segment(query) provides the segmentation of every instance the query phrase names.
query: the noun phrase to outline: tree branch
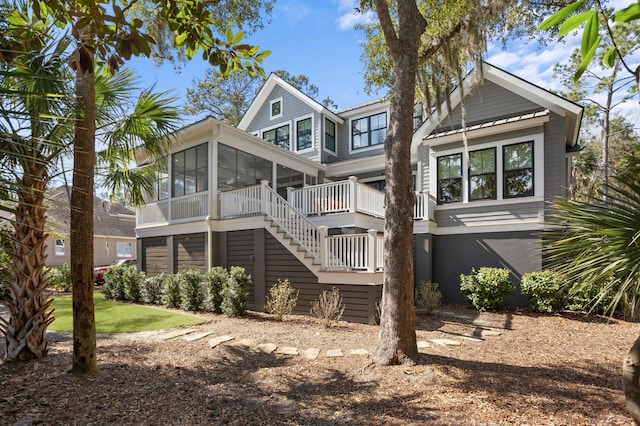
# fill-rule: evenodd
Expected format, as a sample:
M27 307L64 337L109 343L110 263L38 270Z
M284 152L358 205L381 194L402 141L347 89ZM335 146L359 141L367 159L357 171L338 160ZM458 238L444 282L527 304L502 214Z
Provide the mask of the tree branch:
M375 8L385 37L389 52L393 56L399 49L399 41L389 11L387 0L375 0Z
M432 41L431 45L425 50L421 53L418 59L420 65L422 65L434 55L434 54L438 52L443 44L450 40L458 34L468 27L470 18L469 14L462 19L452 28L447 32L441 35L436 39Z

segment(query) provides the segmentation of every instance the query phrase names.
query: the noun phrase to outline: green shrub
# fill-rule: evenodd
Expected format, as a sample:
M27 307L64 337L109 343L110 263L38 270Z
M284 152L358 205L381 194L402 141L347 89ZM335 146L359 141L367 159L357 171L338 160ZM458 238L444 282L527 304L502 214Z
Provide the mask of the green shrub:
M9 254L5 252L1 252L0 255L0 301L9 296L9 292L11 271L11 258Z
M529 297L529 307L532 311L551 313L560 311L564 306L566 297L560 285L560 278L556 273L549 271L525 273L521 279L521 292Z
M342 317L345 309L340 292L336 287L333 287L331 292L324 290L317 300L312 305L310 311L311 315L322 320L325 327L331 326L332 322L338 323Z
M163 299L164 305L170 308L178 308L181 304L180 279L179 274L170 274L165 277Z
M515 288L510 279L510 271L505 268L499 268L481 267L477 273L473 267L468 275L460 274L461 290L476 309L483 311L490 309L499 309L504 307L505 297L513 292Z
M417 308L423 310L428 315L432 314L434 310L440 306L442 300L442 296L437 283L421 281L420 282L417 289L416 302Z
M572 286L568 295L566 308L573 311L586 311L599 314L605 314L613 300L613 296L615 292L615 278L611 278L610 280L597 282L589 281L582 282ZM595 303L600 299L600 303Z
M72 287L71 274L71 270L69 265L65 263L61 266L52 268L49 270L50 278L50 285L58 292L66 292L70 291Z
M120 266L114 269L122 268L122 273L121 275L124 287L126 299L135 303L139 303L142 298L142 289L146 276L145 272L138 272L136 265L129 265L125 266Z
M284 317L291 314L298 300L299 290L294 289L290 284L288 279L283 280L278 279L278 283L270 288L269 295L266 302L265 309L266 312L272 314L277 321L282 321Z
M102 289L103 294L106 299L119 300L126 300L126 293L124 284L123 277L124 268L119 267L115 267L105 271L104 276L104 283Z
M245 269L237 266L232 266L229 271L229 276L224 285L222 291L222 299L221 309L224 314L231 317L236 316L243 315L246 309L246 304L248 297L248 287L251 283L251 276L245 273Z
M205 307L206 309L216 313L221 313L222 311L221 307L223 298L222 295L223 291L223 287L229 277L225 268L218 266L209 269L205 274L204 278L207 291L207 297L205 301Z
M203 277L200 271L195 269L182 272L179 279L180 285L181 308L188 311L197 311L201 309L204 301L203 282Z
M156 276L150 277L146 277L143 283L142 290L142 299L145 303L157 305L161 304L164 287L164 282L165 278L164 273Z

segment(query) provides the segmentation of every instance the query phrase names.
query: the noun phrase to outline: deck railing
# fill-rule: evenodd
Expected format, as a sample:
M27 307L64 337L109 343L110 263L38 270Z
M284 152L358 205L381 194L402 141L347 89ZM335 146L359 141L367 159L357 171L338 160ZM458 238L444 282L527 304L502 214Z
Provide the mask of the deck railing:
M169 221L168 210L168 199L145 205L137 208L136 217L136 226L165 223Z
M383 251L384 240L374 229L365 234L345 234L329 236L325 236L326 246L326 270L356 270L373 272L383 270L384 249Z
M262 214L262 202L261 189L262 185L260 184L235 190L220 193L220 216L224 218L242 217Z
M208 215L209 207L209 196L208 192L200 192L202 193L191 194L184 196L172 198L145 205L137 208L136 219L136 225L141 226L165 223L170 223L173 221L182 221L186 219L200 218Z

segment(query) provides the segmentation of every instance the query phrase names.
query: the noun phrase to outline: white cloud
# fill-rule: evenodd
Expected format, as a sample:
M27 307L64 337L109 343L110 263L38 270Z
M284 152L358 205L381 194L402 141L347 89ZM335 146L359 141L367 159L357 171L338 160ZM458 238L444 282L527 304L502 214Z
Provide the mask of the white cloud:
M310 15L311 11L310 7L302 2L293 0L288 1L281 1L276 3L276 9L274 12L274 16L284 19L289 25L296 25L303 21L306 17Z
M356 9L359 5L358 1L354 0L339 0L338 7L339 16L336 21L339 30L352 30L355 25L358 24L372 22L377 18L374 12L370 11L363 13L356 12Z

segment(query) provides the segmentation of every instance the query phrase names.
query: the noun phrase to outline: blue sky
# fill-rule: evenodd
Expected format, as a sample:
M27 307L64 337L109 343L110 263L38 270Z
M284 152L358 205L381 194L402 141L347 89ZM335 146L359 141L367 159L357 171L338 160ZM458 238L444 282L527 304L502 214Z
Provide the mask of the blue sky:
M364 33L353 30L353 25L360 20L371 18L353 13L358 0L330 0L316 1L294 0L277 0L270 23L265 29L247 38L248 43L259 45L263 49L273 51L265 61L264 66L266 72L283 69L294 75L303 74L309 77L311 82L320 88L319 99L331 97L340 109L352 106L380 96L365 94L360 58ZM565 61L580 42L575 36L566 38L565 43L554 43L541 50L536 42L528 43L518 40L511 42L505 51L499 46L491 46L485 57L487 61L543 88L560 89L560 84L552 79L552 69L554 64ZM178 75L169 63L157 69L150 60L143 59L133 62L133 66L149 85L155 82L160 90L171 90L183 101L187 87L191 87L193 78L203 78L208 64L198 58L193 58ZM621 110L634 116L633 120L638 122L638 103L632 101ZM635 0L616 0L609 3L618 8Z

